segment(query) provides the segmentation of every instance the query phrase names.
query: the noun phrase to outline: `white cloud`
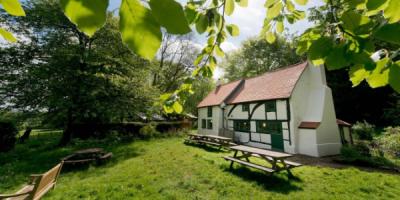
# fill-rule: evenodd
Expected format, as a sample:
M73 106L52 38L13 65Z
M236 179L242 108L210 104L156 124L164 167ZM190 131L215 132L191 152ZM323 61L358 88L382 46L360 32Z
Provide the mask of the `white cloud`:
M238 47L234 44L232 42L226 41L222 43L221 46L222 50L226 52L228 52L238 49Z

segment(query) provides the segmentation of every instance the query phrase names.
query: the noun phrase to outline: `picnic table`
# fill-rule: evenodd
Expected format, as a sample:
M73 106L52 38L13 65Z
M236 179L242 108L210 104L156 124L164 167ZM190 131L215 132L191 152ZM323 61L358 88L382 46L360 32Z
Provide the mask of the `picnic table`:
M230 167L232 170L234 162L250 167L261 170L270 174L284 170L288 171L288 176L291 177L293 176L290 169L301 166L301 164L286 160L288 158L292 157L293 155L281 152L279 152L263 149L246 146L240 145L230 147L234 152L233 157L225 156L224 159L231 162ZM270 166L257 164L250 162L250 157L256 157L260 158L264 160L272 166ZM238 155L238 152L241 152L242 155Z
M227 147L231 145L232 143L232 139L230 138L220 136L212 135L191 134L190 134L188 135L188 139L185 139L185 142L193 142L201 144L207 144L216 146L221 147Z
M90 149L85 149L76 151L72 154L68 156L63 158L62 160L64 163L64 165L74 165L87 164L92 162L96 162L99 164L103 163L111 158L114 155L110 152L106 152L101 148L88 148Z

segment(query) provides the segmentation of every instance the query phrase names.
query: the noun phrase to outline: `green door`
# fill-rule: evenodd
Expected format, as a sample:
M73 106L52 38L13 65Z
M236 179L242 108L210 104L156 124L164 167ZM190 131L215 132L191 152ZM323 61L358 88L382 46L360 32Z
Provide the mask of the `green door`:
M267 125L269 125L269 129L271 134L271 142L272 150L283 151L284 149L283 137L282 130L282 123L280 122L271 122Z
M283 135L281 134L271 134L271 140L272 150L284 151L282 150L284 150Z

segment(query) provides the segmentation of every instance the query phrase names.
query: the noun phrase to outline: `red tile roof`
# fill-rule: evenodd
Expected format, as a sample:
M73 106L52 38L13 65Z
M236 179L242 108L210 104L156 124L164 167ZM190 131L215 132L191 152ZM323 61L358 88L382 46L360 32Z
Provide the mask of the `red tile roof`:
M226 102L229 104L234 104L244 102L257 101L262 100L277 99L286 98L290 97L295 85L303 72L307 65L307 61L303 63L278 69L274 71L268 72L256 77L250 78L245 80L244 86L231 98Z
M338 119L336 120L338 125L350 127L353 126L351 124L342 120Z
M298 127L298 128L309 129L317 129L319 127L320 123L321 122L310 122L304 121L302 122L301 122L299 126Z
M197 107L199 108L202 107L210 106L219 105L232 93L239 84L241 81L242 80L238 80L230 83L224 84L223 84L218 87L210 93L199 103Z

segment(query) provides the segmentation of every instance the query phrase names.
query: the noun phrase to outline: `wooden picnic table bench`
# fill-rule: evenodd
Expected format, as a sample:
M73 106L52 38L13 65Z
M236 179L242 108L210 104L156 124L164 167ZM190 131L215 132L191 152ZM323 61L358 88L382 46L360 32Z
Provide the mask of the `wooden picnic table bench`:
M251 147L247 146L240 145L236 146L229 147L235 151L233 157L225 156L224 159L231 162L230 167L232 170L234 162L264 171L264 172L271 173L278 172L284 170L288 171L288 176L291 177L293 176L290 169L301 166L302 164L286 160L288 158L292 157L293 155L285 153L268 150ZM249 157L257 157L262 159L266 161L271 165L271 167L258 164L250 162ZM238 152L241 152L242 155L238 155Z
M194 142L200 144L207 144L220 147L227 147L231 145L232 144L232 140L233 139L224 137L213 135L207 135L193 134L189 134L187 139L185 139L185 142Z

